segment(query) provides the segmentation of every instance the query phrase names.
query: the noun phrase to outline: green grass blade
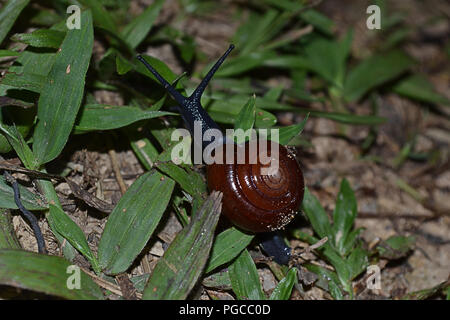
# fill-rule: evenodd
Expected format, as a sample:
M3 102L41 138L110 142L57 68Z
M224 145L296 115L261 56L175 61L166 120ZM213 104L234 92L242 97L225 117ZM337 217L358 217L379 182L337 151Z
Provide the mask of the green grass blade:
M48 205L43 202L38 196L29 191L24 187L19 184L20 197L23 204L26 209L31 210L44 210L48 208ZM15 203L14 198L14 192L11 186L7 183L2 174L0 177L0 208L19 209Z
M200 196L206 192L206 185L201 175L187 167L183 168L174 164L170 162L157 162L157 168L169 176L177 182L183 190L190 194L192 197Z
M352 227L357 214L357 205L356 198L352 189L350 185L346 179L343 179L341 183L340 189L337 197L335 209L333 215L333 225L332 230L334 238L334 243L333 245L337 248L341 255L345 255L344 249L347 238Z
M19 131L16 126L8 126L4 124L0 124L0 130L4 135L9 143L13 148L16 152L20 159L28 169L36 169L36 159L34 155L29 147L25 141L22 135Z
M297 136L300 135L304 128L308 119L309 115L308 113L305 118L298 124L279 128L279 143L282 145L286 145L293 139Z
M139 159L146 170L150 170L151 169L159 154L158 150L156 148L153 144L148 138L143 131L133 127L133 125L124 129L125 133L129 140L132 148L138 159Z
M245 132L252 129L255 123L256 107L255 103L256 101L256 96L252 96L247 102L241 109L241 110L237 116L236 120L234 124L234 130L242 129ZM246 139L245 137L241 137L240 139L238 138L235 139L238 144L244 143Z
M143 110L137 107L125 106L117 106L97 104L84 105L81 111L81 115L75 126L75 133L83 133L91 131L104 130L110 130L120 128L141 120L154 118L166 115L176 115L175 113L160 111L153 111Z
M435 92L433 86L425 76L420 74L416 74L406 78L407 79L402 80L394 86L393 91L399 94L407 97L413 99L427 103L447 105L448 107L450 104L450 100L443 96Z
M339 42L336 40L330 40L321 37L314 40L304 49L309 62L309 67L332 84L337 86L339 89L343 87L345 71L345 62L350 51L350 47L352 38L352 33L348 32L343 40Z
M322 238L327 237L331 238L332 233L331 229L331 225L327 214L316 197L310 193L308 188L305 188L304 201L303 199L302 207L315 232Z
M309 271L313 272L319 276L321 282L325 282L328 287L328 290L334 299L338 300L342 300L344 298L343 293L339 285L339 280L335 272L316 265L311 264L307 263L309 264L305 264L305 266Z
M97 259L91 250L86 240L86 238L83 232L77 224L61 209L53 205L50 205L50 211L49 209L48 219L51 220L51 224L55 227L57 232L62 236L69 241L70 244L84 255L88 259L92 266L94 270L98 273L100 270Z
M270 297L270 300L287 300L290 298L294 284L297 282L297 268L293 267L289 271L285 278L282 279L272 293Z
M350 280L354 279L364 271L365 271L368 265L369 265L368 256L368 252L360 247L357 247L352 251L348 257L347 262L350 273Z
M16 34L11 37L11 40L24 43L36 47L53 48L58 49L60 46L65 36L65 32L49 29L40 29L30 33L24 33Z
M90 11L86 11L81 14L81 29L77 29L69 30L61 46L61 50L56 54L55 61L49 73L38 102L38 123L35 130L34 137L33 151L37 158L39 165L51 161L59 155L66 143L70 134L83 97L86 72L88 68L93 46L93 34L92 17Z
M233 290L239 300L265 300L266 298L262 290L260 281L256 266L247 250L243 250L242 252L229 268L229 274Z
M126 271L127 269L142 250L154 231L167 207L169 201L174 187L174 181L156 171L151 171L138 178L130 187L122 197L117 205L109 216L99 244L98 252L98 256L101 268L108 274L117 274Z
M413 64L413 60L402 52L400 51L393 51L386 54L375 55L363 61L353 69L349 73L345 83L344 92L344 96L347 101L355 101L359 99L370 90L376 87L396 78L409 69Z
M254 97L253 95L241 109L237 117L234 126L234 130L241 129L245 131L249 129L252 129L255 121L256 109L256 104L255 106L256 99L255 95Z
M9 211L5 209L0 209L0 249L21 249L21 246L15 233L11 215Z
M250 235L243 232L233 227L220 233L216 238L214 242L205 272L208 273L220 266L231 261L241 253L250 243L254 237L254 235Z
M84 6L90 9L92 13L93 20L96 27L99 27L107 31L114 36L118 34L116 22L114 20L107 10L103 6L101 1L80 0L79 2Z
M152 5L148 6L141 15L135 18L125 27L121 33L124 40L131 48L135 49L145 38L151 29L155 20L158 16L161 9L164 3L164 0L157 0L152 3Z
M80 289L69 289L67 283L72 283L69 277L75 276L74 272L67 268L73 265L68 261L60 257L55 256L51 256L20 250L0 249L0 284L39 292L67 299L84 300L95 300L104 298L101 289L92 280L87 274L80 270Z
M190 223L178 234L165 253L158 262L146 286L143 297L145 299L167 299L178 300L185 299L196 283L202 272L207 261L212 245L215 229L220 215L222 194L214 191L208 198L200 209L193 216Z
M44 84L46 80L46 77L38 74L30 73L19 74L15 73L7 73L2 79L1 84L6 85L20 89L28 90L36 93L40 93Z
M202 197L206 193L207 189L206 184L203 177L197 172L196 172L186 165L182 166L177 165L172 162L172 156L176 157L177 155L172 155L173 149L179 144L174 144L159 155L156 162L156 166L163 172L168 175L178 183L182 189L194 197ZM191 145L189 143L188 147ZM190 150L186 153L190 152Z
M0 11L0 45L14 24L16 20L22 11L27 5L29 2L29 0L10 0L5 4L3 5Z
M20 56L21 53L16 51L8 50L0 50L0 57L11 57Z
M47 180L43 180L39 179L41 180L36 180L36 184L39 190L45 197L47 202L58 207L62 210L62 207L55 189L53 185L52 181ZM70 261L73 261L76 255L76 249L55 229L57 229L54 223L53 224L53 219L47 219L48 223L60 246L64 255L64 257ZM46 173L45 169L42 170L42 172Z

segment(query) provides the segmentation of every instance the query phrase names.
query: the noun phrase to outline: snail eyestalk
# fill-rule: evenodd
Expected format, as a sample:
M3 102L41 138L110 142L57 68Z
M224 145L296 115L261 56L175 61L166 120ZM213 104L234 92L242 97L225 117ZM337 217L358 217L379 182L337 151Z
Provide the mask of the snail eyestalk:
M38 252L43 254L48 253L45 246L45 242L40 228L36 216L34 215L24 207L20 198L20 192L18 184L15 178L6 170L4 173L5 180L9 182L12 185L14 193L14 199L16 204L18 208L25 217L29 222L32 228L36 238L38 247Z
M214 65L210 70L205 77L198 86L193 93L190 98L199 103L202 95L208 84L212 78L224 61L229 54L234 48L234 44L231 44L227 50L222 56Z
M235 46L231 44L227 50L222 56L214 65L192 94L190 97L185 97L180 93L165 79L139 54L136 58L143 63L145 67L149 70L179 104L180 113L192 134L194 131L194 124L196 121L201 123L202 127L202 135L209 129L216 129L220 130L220 128L211 118L201 105L201 97L208 84L218 69L222 64L226 58ZM210 142L201 142L204 148Z

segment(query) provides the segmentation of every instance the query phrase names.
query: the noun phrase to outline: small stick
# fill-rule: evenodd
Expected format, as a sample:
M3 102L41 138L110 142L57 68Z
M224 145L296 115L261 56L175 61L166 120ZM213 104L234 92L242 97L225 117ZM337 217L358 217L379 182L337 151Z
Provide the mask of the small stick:
M14 199L17 206L21 212L28 220L34 232L37 241L38 249L39 253L48 253L45 246L45 242L42 233L38 224L38 221L34 214L33 214L24 207L20 199L20 192L18 184L15 178L7 171L5 171L4 174L5 179L12 185L14 192Z
M108 151L111 161L113 170L115 174L117 182L118 182L122 195L127 191L127 187L124 181L120 171L120 168L115 150L111 149Z

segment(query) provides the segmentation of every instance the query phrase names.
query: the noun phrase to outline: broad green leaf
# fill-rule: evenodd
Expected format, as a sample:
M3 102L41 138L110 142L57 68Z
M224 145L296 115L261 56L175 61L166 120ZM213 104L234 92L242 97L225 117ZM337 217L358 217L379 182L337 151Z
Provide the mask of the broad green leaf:
M137 47L145 38L151 29L164 3L164 0L157 0L146 8L142 14L135 18L123 29L121 33L122 37L127 44L133 49Z
M173 161L173 157L178 157L175 153L173 155L173 148L177 147L178 143L174 143L167 149L159 155L156 162L156 166L163 172L169 176L179 184L182 189L194 197L201 197L205 194L207 190L206 185L203 178L199 173L194 171L187 165L177 165L171 161ZM190 153L190 142L185 146L189 149L186 153L185 157L189 157ZM183 161L190 161L190 158L183 158L181 163L186 163ZM184 143L183 141L179 143Z
M233 227L222 232L215 238L210 257L207 264L205 271L207 273L222 265L231 261L243 251L250 243L254 237L254 235L250 235L243 232Z
M0 57L9 57L20 56L21 53L16 51L10 50L0 50Z
M237 96L219 100L215 100L208 106L207 110L210 115L215 121L227 124L235 124L240 112L243 112L244 107L248 106L250 111L252 111L252 104L248 105L248 96ZM254 127L259 128L268 128L274 125L277 121L276 116L271 113L260 108L256 108L256 111L254 121ZM256 98L256 106L258 99L260 98Z
M332 232L332 228L327 214L316 197L309 192L309 188L305 187L304 199L302 205L302 207L315 232L322 238L327 237L331 238Z
M307 114L305 118L298 124L279 128L279 143L282 145L288 145L291 140L297 136L300 135L303 130L304 126L305 126L309 116L309 114Z
M29 210L44 210L48 208L48 205L44 203L42 199L38 196L31 192L26 188L19 184L20 199L25 208ZM15 203L14 198L14 193L13 188L5 180L2 174L0 177L0 208L19 209Z
M264 99L265 99L273 101L278 101L283 93L283 87L279 86L278 87L270 88L264 95Z
M218 272L212 274L208 276L203 279L202 284L207 287L214 288L221 290L230 290L232 289L231 282L229 275L229 271L224 269Z
M269 9L263 15L259 16L254 15L250 17L247 23L252 27L248 30L248 34L242 35L246 37L246 41L242 41L240 48L241 55L244 56L253 52L263 43L270 39L271 35L276 24L279 23L282 17L280 15L277 10Z
M308 59L306 57L299 55L282 55L278 56L270 57L261 62L264 66L276 68L295 69L307 69L310 67Z
M310 24L314 26L315 28L328 35L332 35L335 27L335 23L330 19L318 11L313 9L309 9L304 12L300 13L300 15L301 19Z
M21 249L20 243L15 233L11 215L9 211L5 209L0 209L0 249Z
M356 240L359 235L364 229L365 228L358 228L356 229L351 231L348 235L343 247L342 254L345 256L352 250L356 242Z
M265 3L272 5L277 8L281 9L285 11L295 13L300 11L299 15L300 19L312 25L319 30L324 33L328 35L332 35L334 26L334 22L319 12L313 9L304 10L305 6L306 5L301 2L286 0L264 0Z
M48 52L34 51L24 50L20 55L15 61L15 64L9 67L8 72L22 75L27 74L31 74L40 75L46 77L51 69L55 59L56 54L52 52ZM2 86L0 83L0 93L2 93Z
M145 246L159 222L163 214L166 209L171 196L174 185L174 181L167 177L155 171L150 171L140 177L132 184L109 216L99 244L98 252L98 256L101 268L108 274L117 274L126 271Z
M82 108L80 117L75 126L75 133L83 133L91 131L104 130L110 130L120 128L141 120L154 118L166 115L176 115L175 113L159 111L153 111L143 110L137 107L125 106L117 106L97 104L89 104L91 105L86 105Z
M1 82L3 85L7 85L19 89L23 89L31 91L36 93L40 93L44 84L46 80L46 77L38 74L30 73L19 74L15 73L6 73L6 75L2 78Z
M89 261L94 270L98 273L100 270L97 259L91 250L86 240L86 238L83 232L80 228L63 210L58 207L54 205L50 204L50 208L48 218L52 223L58 233L66 239L70 244L84 255Z
M381 257L388 259L398 259L406 256L414 246L416 241L415 237L411 236L391 236L386 240L382 242L378 245L376 249Z
M347 239L349 233L353 226L354 221L356 217L357 211L357 205L356 198L352 189L350 185L346 179L343 179L341 183L340 190L337 197L335 209L333 215L333 223L332 230L334 238L334 243L333 245L337 248L341 255L344 255L344 245Z
M0 45L14 24L21 12L27 5L29 2L29 0L9 0L4 4L0 10Z
M65 36L65 32L49 29L41 29L28 33L15 34L10 38L14 41L21 42L30 45L34 47L40 47L53 48L58 49L60 46Z
M255 100L256 102L256 97L254 96L253 95L241 109L234 124L234 129L241 129L245 131L249 129L252 129L255 121L256 109Z
M143 131L138 129L131 126L124 129L125 133L130 141L131 146L137 157L142 163L146 170L150 170L151 169L159 154L158 150L156 148L153 144L148 138Z
M207 261L213 241L214 233L220 215L221 207L222 193L214 192L208 198L200 209L192 217L190 222L175 238L157 264L148 282L144 292L143 299L158 300L166 299L179 300L186 298L200 277Z
M420 74L416 74L406 78L400 81L394 86L393 91L401 95L420 101L427 103L450 105L450 100L443 96L435 92L433 86L425 76Z
M344 83L345 69L346 65L345 63L349 53L352 39L352 33L348 32L343 40L339 42L335 40L331 40L321 37L315 39L305 47L305 52L309 62L309 67L328 81L339 88L342 88Z
M262 290L261 285L258 273L255 264L248 251L244 249L234 262L230 265L229 270L229 274L233 290L239 300L265 300L266 298Z
M133 69L133 65L126 60L120 53L117 53L116 56L116 69L118 74L121 75L125 74L131 70Z
M336 112L319 111L307 108L302 108L268 100L263 98L258 97L256 102L259 107L265 110L276 111L288 111L300 113L308 113L312 116L325 118L344 123L348 124L361 125L374 125L383 123L387 120L385 118L376 116L365 116L352 114L348 114Z
M400 51L390 51L392 52L375 55L363 61L350 71L346 80L344 90L344 96L347 101L355 101L359 99L372 89L398 77L412 66L413 60L402 52Z
M142 55L147 62L154 68L158 71L158 73L170 83L172 83L177 79L177 75L170 70L170 69L165 63L158 59L147 55ZM135 61L135 70L144 75L152 79L159 84L159 82L151 72L139 61Z
M277 57L277 54L273 51L265 51L261 52L253 52L247 55L241 55L234 58L234 57L226 61L217 72L216 75L218 77L228 77L236 75L248 71L257 67L261 66L263 62L269 59ZM207 70L212 66L208 65L203 73L206 74Z
M37 179L36 184L39 190L46 198L47 202L58 207L62 210L62 207L55 189L53 185L52 181L48 180ZM53 219L47 219L48 223L60 246L64 255L64 257L70 261L73 261L76 255L76 249L58 232ZM42 172L46 173L45 169L42 170Z
M294 285L297 281L297 268L293 267L289 271L285 278L282 279L272 293L270 297L270 300L289 300L290 297L292 292L292 289Z
M67 142L69 135L71 131L83 97L86 72L88 68L93 46L93 34L92 17L90 11L86 11L81 14L81 29L77 29L69 30L61 46L61 50L56 54L55 61L49 73L38 102L38 122L34 134L33 151L37 158L39 164L43 164L52 160L58 156Z
M424 300L433 296L440 292L447 295L446 299L449 300L450 288L450 280L447 280L431 288L417 291L409 293L400 298L403 300Z
M8 142L13 148L21 160L24 164L26 168L31 169L35 169L36 160L34 155L16 126L9 126L0 123L0 132L4 135Z
M20 250L4 249L0 249L0 284L39 292L67 299L82 300L91 300L104 299L101 289L92 280L88 275L70 262L60 257L46 255ZM80 277L79 289L71 289L69 285L75 285L74 278L76 272Z
M150 276L150 274L149 273L146 273L139 275L131 277L130 276L130 281L132 282L134 287L137 291L142 293L144 291L145 287L146 284Z
M348 261L341 257L335 249L330 246L327 242L323 247L323 253L331 263L335 269L339 279L339 281L346 292L350 293L352 289L351 286L351 279L352 271L349 265L348 266Z
M157 162L156 164L157 168L169 176L179 184L182 189L194 197L199 196L200 198L202 194L206 193L206 185L204 181L201 176L196 172L187 167L181 168L183 167L178 166L171 162Z
M360 247L357 247L352 251L348 257L347 261L348 267L350 271L350 280L354 279L365 270L369 264L368 257L368 252Z
M267 111L260 109L256 109L256 115L254 124L255 128L269 128L276 124L277 120L275 115ZM208 112L212 119L217 122L227 124L234 125L237 115L233 110L213 111L208 111Z
M81 4L92 11L92 16L94 21L94 25L103 29L107 31L112 35L118 34L117 25L112 17L109 13L103 6L102 1L79 0ZM81 20L81 25L83 28L83 23Z
M328 288L324 288L324 289L328 289L333 298L337 300L341 300L344 298L341 289L339 285L339 280L335 272L316 265L310 264L309 263L304 265L309 271L313 272L319 276L322 282L325 282L328 286Z
M255 121L256 109L255 100L256 102L256 96L252 96L248 101L242 108L237 117L234 124L234 130L241 129L245 132L252 129L254 125ZM239 144L244 143L246 138L244 137L236 138L236 143Z

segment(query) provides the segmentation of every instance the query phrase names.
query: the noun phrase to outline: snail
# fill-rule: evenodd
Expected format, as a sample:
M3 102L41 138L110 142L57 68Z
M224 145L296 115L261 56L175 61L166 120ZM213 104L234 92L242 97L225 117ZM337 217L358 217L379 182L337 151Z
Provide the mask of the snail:
M297 161L284 146L271 142L266 150L269 158L273 160L276 154L277 167L270 172L271 162L250 161L249 141L244 144L245 156L245 163L233 162L212 163L207 165L207 180L210 191L217 190L223 192L223 200L222 213L234 224L239 228L254 233L260 233L262 238L261 244L265 252L280 264L288 264L292 250L284 242L278 231L287 225L293 218L298 210L303 199L304 189L304 181L302 171ZM208 83L234 47L232 44L214 65L194 91L190 97L184 97L153 68L142 56L138 55L137 59L142 62L178 103L179 111L189 130L193 133L195 122L199 123L203 134L210 129L221 130L201 105L200 99ZM204 150L211 142L202 141L201 145ZM214 143L229 143L226 137ZM257 146L252 155L258 157L259 150ZM216 155L216 159L222 159L223 154ZM261 174L263 168L267 169L265 174Z

